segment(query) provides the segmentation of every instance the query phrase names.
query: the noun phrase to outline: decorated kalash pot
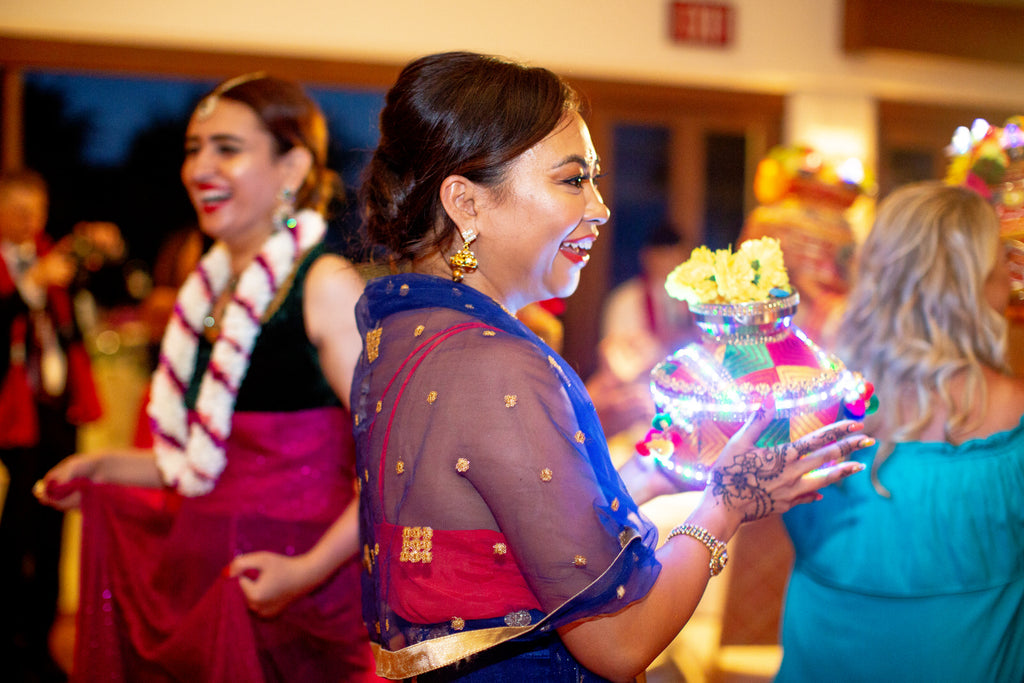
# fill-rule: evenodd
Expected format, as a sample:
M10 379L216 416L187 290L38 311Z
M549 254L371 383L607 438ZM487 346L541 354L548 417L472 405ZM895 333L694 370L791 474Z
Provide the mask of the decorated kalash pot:
M651 388L657 409L652 428L636 450L651 457L682 489L704 488L710 467L730 438L759 407L769 392L774 394L777 418L762 435L757 445L768 446L793 440L844 417L860 418L877 407L872 388L859 374L848 371L839 359L823 350L791 322L799 304L799 294L791 289L778 240L767 237L743 242L736 252L700 247L668 276L665 287L671 297L687 301L701 339L677 350L655 366L651 374Z

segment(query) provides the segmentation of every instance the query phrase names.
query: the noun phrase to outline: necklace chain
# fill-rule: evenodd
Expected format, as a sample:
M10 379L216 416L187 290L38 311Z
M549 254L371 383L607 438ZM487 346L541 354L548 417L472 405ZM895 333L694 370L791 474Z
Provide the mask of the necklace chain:
M217 299L219 303L215 303L207 315L202 319L204 337L212 344L216 342L220 335L220 320L224 315L228 304L234 296L240 277L238 274L232 276L225 288L225 292Z

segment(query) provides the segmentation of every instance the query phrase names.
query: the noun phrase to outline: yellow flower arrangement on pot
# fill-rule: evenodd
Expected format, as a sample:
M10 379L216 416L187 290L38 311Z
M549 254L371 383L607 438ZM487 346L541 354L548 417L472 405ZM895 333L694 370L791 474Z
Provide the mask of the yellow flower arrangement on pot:
M674 298L692 304L712 304L757 302L790 295L791 289L779 240L769 237L744 241L734 253L731 249L710 250L705 245L694 249L689 259L675 268L666 279L665 287L668 294Z

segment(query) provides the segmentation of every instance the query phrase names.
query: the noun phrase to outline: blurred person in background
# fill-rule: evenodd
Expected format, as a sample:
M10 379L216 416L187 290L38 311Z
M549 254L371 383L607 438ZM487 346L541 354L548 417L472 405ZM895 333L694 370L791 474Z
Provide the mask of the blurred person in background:
M859 253L854 283L838 331L838 353L847 366L873 380L881 409L865 418L865 428L878 438L878 445L853 455L871 468L872 477L853 478L825 490L821 502L792 510L782 516L795 546L795 564L786 594L782 631L783 659L777 681L872 681L891 680L1017 682L1024 680L1024 383L1010 375L1005 361L1007 324L1003 314L1011 292L1005 250L999 239L999 222L991 205L972 189L924 181L899 188L879 204L876 222Z
M340 187L336 174L326 166L327 125L319 108L295 82L253 73L225 81L198 103L187 128L181 177L197 213L200 230L215 242L182 285L163 339L148 406L154 449L76 454L62 462L39 483L38 497L59 509L81 504L83 516L82 570L74 676L77 680L202 681L372 681L372 658L360 618L358 532L353 446L348 400L353 369L361 346L353 311L364 282L351 263L324 247L325 209Z
M83 322L76 313L75 291L86 255L92 260L118 257L124 252L119 230L111 223L79 223L71 234L55 242L46 233L49 204L48 184L39 173L26 169L0 173L0 415L0 459L8 472L9 482L0 519L0 581L4 587L4 616L0 621L0 660L17 680L58 680L63 676L49 657L48 636L56 614L63 513L36 505L32 493L33 484L55 464L77 449L78 427L99 418L101 410L83 337Z
M635 444L648 430L656 411L650 388L650 372L657 363L676 350L697 339L695 328L686 303L669 297L664 286L668 274L689 257L689 250L673 225L666 223L654 229L648 236L639 254L641 272L617 286L609 294L604 304L601 317L601 338L598 348L598 367L587 380L587 388L593 400L611 449L613 461L619 466L633 453Z
M800 303L793 323L820 345L830 349L835 326L850 285L852 261L856 246L855 232L846 212L865 194L864 167L857 158L836 162L805 146L774 147L758 165L754 182L755 194L760 204L747 216L738 242L772 236L780 241L790 279L800 297Z

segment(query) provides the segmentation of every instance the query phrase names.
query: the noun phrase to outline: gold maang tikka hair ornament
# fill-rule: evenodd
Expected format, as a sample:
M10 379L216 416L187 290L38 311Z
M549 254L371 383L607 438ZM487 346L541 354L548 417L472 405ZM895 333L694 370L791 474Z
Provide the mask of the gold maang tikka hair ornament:
M237 76L226 81L217 86L213 91L200 102L196 108L195 113L197 119L202 120L210 116L221 96L230 90L244 83L255 80L265 78L267 74L263 71L257 71Z
M449 262L452 272L452 278L454 282L461 282L465 272L471 272L477 269L478 265L478 261L475 255L470 248L470 244L476 239L477 235L474 231L470 230L462 235L464 242L461 248L450 257Z

